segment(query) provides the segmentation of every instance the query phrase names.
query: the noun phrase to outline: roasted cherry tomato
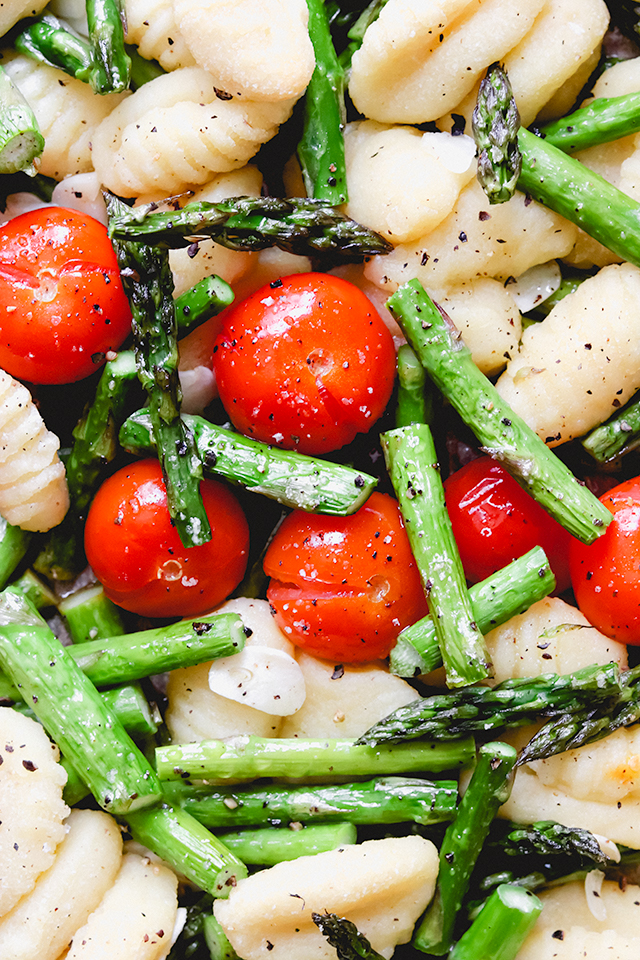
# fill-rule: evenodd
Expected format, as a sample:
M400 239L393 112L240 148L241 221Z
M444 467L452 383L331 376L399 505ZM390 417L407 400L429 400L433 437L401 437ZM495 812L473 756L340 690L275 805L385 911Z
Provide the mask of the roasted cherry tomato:
M206 612L224 600L242 579L247 563L249 536L247 520L234 495L224 485L212 480L201 481L202 498L212 527L212 539L206 544L190 548L183 547L168 512L165 486L159 462L150 459L137 462L117 472L101 486L89 510L85 531L85 548L88 561L110 599L127 610L150 617L193 616Z
M590 622L608 637L627 644L640 644L640 476L627 481L605 493L600 499L613 514L613 519L602 536L589 546L573 540L570 551L570 565L572 584L578 606Z
M315 273L290 276L263 287L228 312L214 348L214 368L221 399L235 427L245 434L265 442L315 455L336 449L352 441L358 432L367 432L383 412L391 394L395 372L395 355L392 337L372 304L357 287L333 275Z
M106 352L119 348L131 329L131 313L121 282L115 253L104 226L93 218L68 209L47 206L16 217L0 228L0 366L17 378L41 384L68 383L87 377L105 360Z
M497 462L488 457L482 457L471 462L450 476L444 483L447 508L467 579L473 583L481 581L537 545L544 549L556 578L558 593L570 586L568 553L572 536L545 512Z
M355 514L345 517L329 517L297 511L287 517L272 541L264 560L264 571L272 578L267 593L277 622L291 641L314 655L337 663L370 661L386 657L402 628L426 615L428 609L421 583L396 501L386 495L374 493Z

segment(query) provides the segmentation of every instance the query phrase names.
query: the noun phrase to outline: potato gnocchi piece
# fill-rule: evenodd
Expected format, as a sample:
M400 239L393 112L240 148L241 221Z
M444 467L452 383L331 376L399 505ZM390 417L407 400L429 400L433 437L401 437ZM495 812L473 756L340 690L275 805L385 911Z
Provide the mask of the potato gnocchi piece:
M391 294L402 284L413 278L419 279L427 290L440 293L464 286L476 278L488 276L506 281L510 277L518 277L532 266L564 256L572 250L579 229L561 217L517 192L509 203L490 206L482 189L474 178L461 192L454 210L440 225L417 241L399 245L389 255L373 257L365 268L365 276Z
M53 865L39 877L34 889L20 900L14 908L0 920L0 956L5 960L56 960L68 945L78 928L85 924L91 912L96 909L117 875L122 857L122 836L115 820L101 811L77 809L72 811L66 823L68 833L57 849Z
M216 83L224 92L258 101L278 101L299 98L304 93L315 67L315 54L307 31L308 9L305 0L172 0L176 23L197 63L215 77Z
M558 598L547 597L537 602L524 613L512 618L504 624L487 633L485 638L494 667L494 682L498 683L508 679L538 675L551 672L566 674L595 663L604 664L614 661L625 670L627 666L627 647L606 637L593 627L579 610Z
M298 712L284 719L280 732L281 737L357 738L376 722L395 710L418 698L419 694L403 679L391 675L383 663L369 663L361 665L348 665L338 668L331 662L317 659L298 649L297 659L305 678L307 695L304 705Z
M169 676L167 691L169 704L165 719L173 740L177 742L197 742L207 739L214 739L243 734L254 734L261 737L274 737L278 735L283 719L240 703L236 703L211 691L208 678L210 662L196 666L174 671ZM240 615L245 625L253 632L246 642L274 648L293 655L294 648L277 626L271 615L267 601L238 598L221 605L216 612L231 612Z
M126 854L114 883L106 893L100 904L74 936L66 960L161 960L169 953L177 911L177 879L175 874L166 867L134 854Z
M91 145L96 130L103 120L127 97L127 93L96 96L88 84L70 77L65 73L19 54L5 50L0 53L0 62L32 108L45 140L45 146L39 170L41 174L60 180L65 177L90 171L92 167Z
M214 902L214 912L237 953L245 960L299 960L303 957L318 960L335 960L335 952L312 922L311 913L329 911L350 919L383 957L390 958L396 946L409 940L415 923L433 896L438 869L437 850L431 842L419 836L376 840L280 864L240 881L228 898Z
M156 195L182 192L191 185L205 183L216 173L225 172L244 166L265 142L275 135L278 128L291 114L293 102L259 103L237 97L219 99L218 81L200 67L186 67L161 76L144 85L117 107L99 126L93 137L93 162L101 181L110 189L122 196Z
M345 130L345 149L349 200L346 209L349 216L382 234L394 243L416 240L436 227L452 210L463 186L475 176L475 144L470 137L455 137L442 133L425 133L410 127L394 127L370 121L350 123Z
M628 264L606 266L595 276L584 281L575 292L560 302L542 323L530 326L523 334L520 351L508 364L497 385L498 392L525 421L552 447L580 436L609 417L640 388L640 318L637 307L640 290L640 269Z
M0 369L0 514L10 523L26 530L45 532L61 522L69 506L69 497L64 466L58 456L59 440L46 427L26 388Z
M57 849L67 832L63 822L70 810L62 800L62 790L66 780L66 773L58 763L59 753L39 724L8 707L0 707L0 913L0 918L8 913L22 897L33 889L39 876L53 864Z
M165 71L171 71L180 67L193 66L196 62L187 45L176 23L172 0L125 0L125 16L127 28L126 38L127 42L136 45L141 56L147 59L156 59Z
M367 30L361 49L354 54L349 87L349 92L358 110L371 119L386 123L418 123L438 119L455 108L473 88L490 63L500 60L522 40L544 6L543 0L390 0L382 10L379 18Z
M37 16L46 6L47 0L17 0L4 0L0 6L0 36L4 36L9 30L14 25L23 18Z
M543 910L532 931L516 956L516 960L585 960L636 960L640 952L640 887L630 884L620 887L618 883L605 880L599 893L599 909L606 910L606 918L600 921L589 908L583 882L575 882L537 893L543 903Z

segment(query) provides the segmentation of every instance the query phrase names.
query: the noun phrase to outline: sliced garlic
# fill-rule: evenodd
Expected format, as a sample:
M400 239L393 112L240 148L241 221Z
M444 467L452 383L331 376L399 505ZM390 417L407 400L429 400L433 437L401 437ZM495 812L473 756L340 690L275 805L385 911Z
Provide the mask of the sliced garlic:
M562 279L560 268L556 260L552 260L545 263L539 264L532 267L516 279L508 281L506 288L513 297L521 313L526 313L543 302L560 287Z
M213 662L209 674L209 687L216 694L275 716L287 716L297 712L304 703L306 693L304 677L298 663L284 651L264 646L250 645L239 653Z
M603 921L607 919L607 912L606 907L602 899L602 887L605 875L603 871L595 869L588 872L585 878L585 893L588 908L596 920Z

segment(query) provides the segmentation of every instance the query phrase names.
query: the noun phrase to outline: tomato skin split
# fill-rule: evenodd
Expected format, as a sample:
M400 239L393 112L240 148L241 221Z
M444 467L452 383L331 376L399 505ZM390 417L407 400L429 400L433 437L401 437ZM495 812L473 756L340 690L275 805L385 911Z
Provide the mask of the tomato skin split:
M591 623L607 636L622 643L633 645L640 645L640 477L635 477L608 491L600 499L613 514L613 519L602 536L589 546L573 541L570 552L570 567L573 589L579 608Z
M451 475L444 483L447 508L467 579L472 583L480 582L538 544L545 550L556 579L556 593L564 592L570 585L569 564L569 547L573 539L507 472L501 465L489 457L482 457L472 461Z
M248 559L249 533L247 521L234 495L221 483L211 480L202 480L200 489L212 529L212 538L206 545L184 548L168 513L165 484L158 460L140 460L117 472L102 485L92 503L85 528L85 551L89 562L109 598L124 609L148 617L196 616L208 612L228 597L242 579Z
M426 615L428 608L414 560L396 501L388 495L374 493L356 513L346 517L328 517L296 511L287 517L276 534L265 556L264 569L271 579L267 594L277 623L291 641L316 656L338 663L354 663L378 660L388 655L401 629Z
M334 450L352 441L359 432L367 432L382 414L390 398L395 374L395 354L392 337L372 304L355 285L329 274L311 273L291 276L264 286L225 314L224 324L214 347L213 364L221 400L234 426L244 434L267 443L308 454L320 454Z
M104 226L92 217L59 207L43 207L16 217L0 228L0 366L16 378L39 384L71 383L89 376L104 362L106 353L119 348L131 330L131 313L121 282L116 256Z

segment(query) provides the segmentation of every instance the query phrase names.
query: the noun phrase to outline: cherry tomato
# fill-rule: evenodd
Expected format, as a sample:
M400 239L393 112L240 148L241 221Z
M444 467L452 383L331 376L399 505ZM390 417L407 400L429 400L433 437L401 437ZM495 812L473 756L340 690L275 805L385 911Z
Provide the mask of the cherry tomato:
M479 582L539 544L545 550L557 582L557 592L562 592L570 586L568 554L569 545L573 538L495 461L487 456L472 461L450 476L444 483L447 508L467 579L473 583Z
M365 662L382 658L388 654L401 629L425 615L428 609L418 573L396 501L386 495L374 493L355 514L345 517L329 517L297 511L288 516L277 532L265 556L264 570L272 578L267 593L277 622L291 641L316 656L339 663Z
M89 562L109 598L123 608L145 616L196 616L213 608L225 599L242 579L247 563L249 536L247 521L234 495L224 485L212 480L201 481L202 498L212 527L212 539L206 544L190 548L183 547L168 512L165 486L159 461L150 459L137 462L117 472L101 486L89 510L85 531L85 551Z
M70 383L88 376L104 361L106 352L119 348L131 329L131 313L121 282L116 256L104 226L93 218L68 209L47 206L16 217L0 228L0 366L17 378L40 384Z
M266 285L228 312L214 348L214 368L221 399L235 427L245 434L268 443L310 454L318 454L337 449L353 440L357 433L368 431L383 412L390 397L395 373L395 355L392 337L369 300L357 287L333 275L313 273L291 276Z
M600 499L614 515L604 534L588 547L573 539L570 551L570 570L575 597L580 609L591 623L607 636L626 644L640 644L640 476L627 481L605 493Z

